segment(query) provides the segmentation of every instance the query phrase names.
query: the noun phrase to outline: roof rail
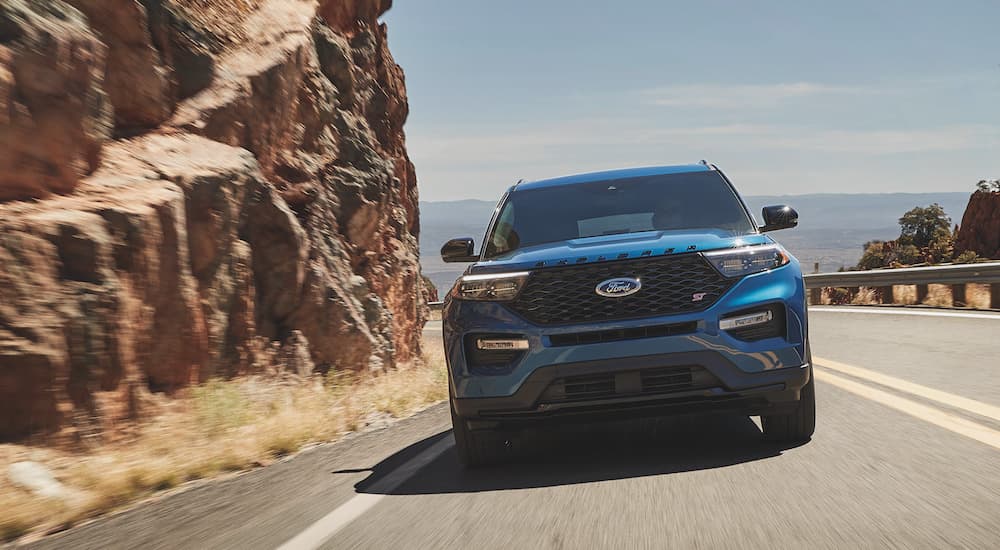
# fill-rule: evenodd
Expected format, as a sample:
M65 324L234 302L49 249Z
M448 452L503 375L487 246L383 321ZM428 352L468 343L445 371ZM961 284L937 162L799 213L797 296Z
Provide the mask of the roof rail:
M714 171L718 171L718 170L717 166L703 159L698 162L698 163Z

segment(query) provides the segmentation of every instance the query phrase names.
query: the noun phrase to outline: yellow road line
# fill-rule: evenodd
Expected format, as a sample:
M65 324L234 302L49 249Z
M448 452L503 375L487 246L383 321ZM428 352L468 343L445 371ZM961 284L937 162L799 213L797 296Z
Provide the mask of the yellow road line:
M1000 432L982 425L940 410L840 376L832 374L824 370L814 370L814 374L817 380L830 384L865 398L887 406L927 422L994 447L1000 450Z
M946 392L866 369L826 359L814 357L814 362L820 366L886 386L897 390L940 403L1000 422L1000 407L992 405Z

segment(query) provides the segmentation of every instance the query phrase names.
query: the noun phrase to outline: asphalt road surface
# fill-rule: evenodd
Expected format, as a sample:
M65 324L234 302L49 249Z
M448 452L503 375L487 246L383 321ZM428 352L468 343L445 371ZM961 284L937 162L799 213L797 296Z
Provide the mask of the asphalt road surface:
M438 405L387 428L314 449L282 463L230 479L199 486L38 542L37 548L464 548L1000 548L1000 314L840 308L814 308L810 314L817 380L818 426L812 442L792 447L762 443L756 418L725 416L610 425L594 431L529 434L532 450L511 464L464 473L456 461L446 404Z

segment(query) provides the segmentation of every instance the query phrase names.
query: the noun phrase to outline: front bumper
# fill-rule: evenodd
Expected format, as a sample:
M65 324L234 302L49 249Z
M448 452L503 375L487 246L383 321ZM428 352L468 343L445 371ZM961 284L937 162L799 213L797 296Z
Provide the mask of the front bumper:
M784 267L743 278L709 308L700 312L632 320L562 326L535 326L497 303L450 300L444 308L443 333L454 406L458 415L468 419L513 421L576 416L580 414L688 412L702 410L737 410L752 414L769 414L793 407L810 376L804 291L798 266L794 262ZM693 364L709 375L710 383L671 393L647 393L627 389L595 399L573 399L562 403L547 399L547 389L566 378L600 374L627 381L651 369L666 369ZM530 346L508 369L486 373L469 368L463 343L466 335L483 333L525 337ZM776 304L786 308L786 335L750 342L742 341L719 329L719 318L734 312ZM687 323L694 328L683 334L577 345L553 345L553 337L590 331L631 330L656 325Z
M591 416L603 418L727 411L756 415L789 412L797 405L800 392L811 376L810 364L753 374L744 373L720 360L719 356L710 352L696 352L632 358L625 364L618 360L556 365L537 369L513 395L489 398L457 398L453 400L456 413L463 418L507 424L528 421L574 419ZM722 382L718 385L668 393L620 392L612 396L559 402L546 402L545 395L552 384L571 376L578 377L593 374L627 376L643 371L698 363Z

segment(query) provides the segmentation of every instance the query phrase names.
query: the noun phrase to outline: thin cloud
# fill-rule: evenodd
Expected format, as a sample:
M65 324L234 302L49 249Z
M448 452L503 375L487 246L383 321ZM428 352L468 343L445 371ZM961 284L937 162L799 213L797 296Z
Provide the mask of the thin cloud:
M834 85L806 82L728 85L708 84L667 86L641 91L648 104L667 107L695 107L719 109L739 109L769 107L774 107L795 99L822 96L851 96L877 94L884 92L873 88Z
M957 125L911 130L887 129L859 130L821 129L806 127L771 125L725 125L688 128L668 129L646 137L654 140L658 138L670 143L702 143L716 145L725 145L730 148L810 151L824 153L876 154L924 153L995 148L1000 146L1000 127L985 125Z
M595 147L617 147L604 152L613 156L625 150L674 149L709 151L804 151L831 154L881 155L907 153L925 153L990 149L1000 148L1000 127L987 125L956 125L917 129L882 129L848 130L789 125L741 124L662 128L637 120L608 121L604 120L551 125L536 131L523 131L469 134L425 135L411 141L410 152L417 164L485 165L496 163L542 163L579 157Z

